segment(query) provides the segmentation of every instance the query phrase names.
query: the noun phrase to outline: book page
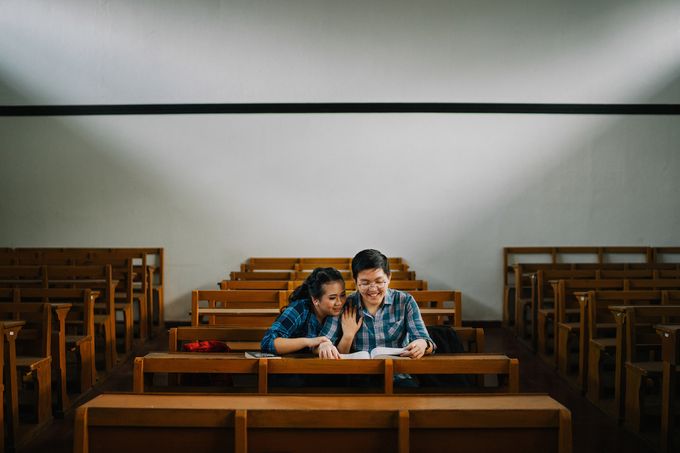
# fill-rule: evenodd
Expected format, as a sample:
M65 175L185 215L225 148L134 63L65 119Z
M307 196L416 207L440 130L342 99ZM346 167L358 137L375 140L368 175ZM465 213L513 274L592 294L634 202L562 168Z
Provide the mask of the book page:
M377 347L372 350L370 354L371 358L375 358L379 356L398 356L405 351L405 348L380 347Z
M249 351L245 352L245 357L248 358L265 358L276 359L280 359L281 357L274 354L269 353L265 353L258 351Z
M340 354L340 358L343 359L368 359L370 358L370 354L366 351L358 351L353 353L347 354Z

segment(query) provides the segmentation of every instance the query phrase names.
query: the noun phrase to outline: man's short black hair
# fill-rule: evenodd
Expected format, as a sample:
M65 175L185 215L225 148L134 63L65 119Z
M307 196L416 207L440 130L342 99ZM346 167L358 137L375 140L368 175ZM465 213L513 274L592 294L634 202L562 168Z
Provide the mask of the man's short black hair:
M390 274L389 262L386 256L379 251L374 249L365 249L356 254L352 260L351 264L353 277L356 281L358 274L362 271L370 269L382 269L388 277Z

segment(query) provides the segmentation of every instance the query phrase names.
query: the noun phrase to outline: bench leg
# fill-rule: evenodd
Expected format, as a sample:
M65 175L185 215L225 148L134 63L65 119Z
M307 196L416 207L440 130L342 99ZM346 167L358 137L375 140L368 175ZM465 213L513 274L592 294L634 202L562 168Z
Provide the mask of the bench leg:
M37 405L38 424L43 425L52 419L52 404L51 381L51 363L40 365L35 371L35 376L37 383L38 398Z
M560 326L558 333L558 347L556 351L558 371L561 375L566 377L568 374L569 348L568 350L569 331L568 329Z
M83 393L91 388L94 384L94 343L93 338L82 342L79 346L80 370L80 391Z
M625 427L635 433L640 433L640 420L641 416L640 411L640 394L643 375L637 370L626 366L626 384L625 399L624 422Z
M589 356L588 358L589 362L588 366L587 389L586 395L589 401L590 401L594 404L598 405L600 401L600 364L601 350L591 343L589 350Z
M547 327L548 318L546 314L539 312L537 316L537 349L540 354L547 355Z

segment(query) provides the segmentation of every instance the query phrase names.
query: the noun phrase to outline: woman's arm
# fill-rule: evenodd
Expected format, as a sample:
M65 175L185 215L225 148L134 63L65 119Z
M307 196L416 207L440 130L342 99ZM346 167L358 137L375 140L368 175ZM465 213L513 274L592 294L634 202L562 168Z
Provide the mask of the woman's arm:
M306 319L304 305L301 303L293 303L286 308L277 318L265 334L261 342L261 351L276 354L284 354L296 351L305 348L304 342L311 339L304 338L290 338L295 334ZM282 350L277 347L278 342L280 345L280 340L284 340ZM299 340L290 344L286 344L291 340ZM295 350L296 342L299 347Z
M277 354L281 355L296 352L307 347L311 348L315 348L323 342L329 341L326 337L320 336L321 337L309 338L286 338L280 337L274 339L274 347Z

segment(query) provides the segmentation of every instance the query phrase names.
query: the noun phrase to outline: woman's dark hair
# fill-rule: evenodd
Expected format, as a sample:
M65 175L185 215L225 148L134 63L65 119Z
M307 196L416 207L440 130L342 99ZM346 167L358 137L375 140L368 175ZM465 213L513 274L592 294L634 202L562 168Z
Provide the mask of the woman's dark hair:
M289 297L289 302L302 299L319 299L324 295L323 285L332 282L338 281L342 282L344 287L344 280L341 273L334 268L330 267L323 268L319 267L314 269L310 275L306 279L303 284L296 288Z
M354 256L351 264L353 277L356 281L360 272L369 269L382 269L388 277L390 274L389 262L386 256L379 251L374 249L367 249L361 251Z

